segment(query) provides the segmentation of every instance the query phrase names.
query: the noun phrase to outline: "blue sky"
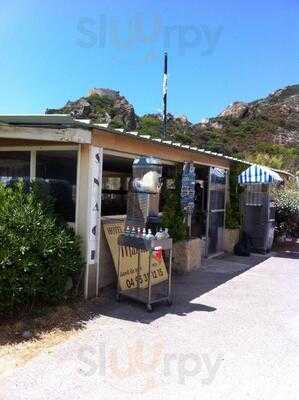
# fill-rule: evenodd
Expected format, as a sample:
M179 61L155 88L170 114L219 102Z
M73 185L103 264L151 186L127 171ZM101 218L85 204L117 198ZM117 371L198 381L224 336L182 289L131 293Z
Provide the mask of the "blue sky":
M47 107L60 107L69 99L74 99L84 95L93 87L106 87L119 90L135 107L137 113L158 112L162 109L162 62L164 49L169 52L169 111L177 115L185 114L194 122L218 113L231 102L238 100L250 101L264 96L276 89L289 84L298 83L299 33L299 5L297 0L250 0L178 1L119 0L115 1L42 0L2 0L0 12L0 114L29 113L43 113Z

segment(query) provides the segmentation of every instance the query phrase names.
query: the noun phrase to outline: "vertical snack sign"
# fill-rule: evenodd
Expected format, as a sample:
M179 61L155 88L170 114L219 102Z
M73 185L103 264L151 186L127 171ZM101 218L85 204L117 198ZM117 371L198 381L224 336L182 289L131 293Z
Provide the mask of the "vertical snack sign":
M88 277L90 265L96 265L96 294L98 291L99 269L99 263L100 221L101 199L101 191L103 152L102 148L91 146L89 162L89 193L88 222L88 235L87 258L87 275ZM86 288L86 294L88 289ZM87 280L86 279L88 285L88 278Z
M195 170L193 163L185 162L183 168L182 178L181 195L181 205L183 209L187 216L187 224L189 228L189 233L191 236L191 218L194 208L195 186L195 181L196 177Z
M195 168L193 164L194 163L185 162L183 168L182 178L181 195L181 203L183 210L187 213L192 213L194 208L195 186Z

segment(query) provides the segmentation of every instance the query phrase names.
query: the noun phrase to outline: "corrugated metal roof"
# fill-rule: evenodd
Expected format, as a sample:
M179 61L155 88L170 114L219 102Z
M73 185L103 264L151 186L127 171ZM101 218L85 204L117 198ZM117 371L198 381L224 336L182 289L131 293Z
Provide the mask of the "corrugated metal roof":
M167 139L156 138L146 134L140 133L137 131L129 132L131 131L126 131L122 128L109 128L107 124L93 123L87 119L75 119L69 114L45 114L40 115L0 115L0 125L13 125L36 126L59 127L63 128L74 127L91 130L93 128L119 135L133 136L137 139L149 141L170 147L174 147L197 153L202 153L226 159L230 161L237 162L247 165L253 165L253 163L234 157L225 155L221 153L214 152L196 147L198 146L188 145ZM274 169L272 167L272 170L294 177L290 172Z
M170 147L178 147L184 150L187 150L193 152L197 152L206 154L211 155L216 157L228 159L228 160L242 163L246 165L253 165L250 162L229 156L224 155L221 153L214 152L200 148L196 146L189 145L168 139L166 140L159 138L152 137L143 133L139 133L138 131L126 131L123 129L115 129L103 127L100 127L96 124L91 123L88 125L92 128L99 129L102 131L105 131L116 134L120 135L129 136L133 136L141 140L146 140L158 143ZM75 120L79 122L81 120Z
M50 126L73 127L80 127L84 129L97 129L118 135L133 136L137 139L155 142L165 146L179 148L193 152L202 153L213 156L230 160L231 161L239 162L248 165L253 165L250 162L229 156L224 155L221 153L214 152L193 146L168 139L155 138L137 131L126 131L123 129L117 129L109 128L107 124L92 123L90 120L84 119L76 119L68 114L48 114L44 115L0 115L0 124L40 126Z

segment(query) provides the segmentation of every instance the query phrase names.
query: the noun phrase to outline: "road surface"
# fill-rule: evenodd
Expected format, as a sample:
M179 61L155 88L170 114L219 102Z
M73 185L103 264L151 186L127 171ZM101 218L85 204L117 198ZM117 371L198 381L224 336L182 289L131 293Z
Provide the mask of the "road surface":
M156 306L152 313L145 313L143 306L129 302L116 303L109 293L102 304L95 305L96 316L86 324L85 330L61 344L46 350L20 368L0 383L0 400L65 400L146 399L253 400L296 400L299 395L299 260L294 253L286 257L274 257L266 259L261 257L240 258L233 256L211 260L197 272L175 278L175 300L172 308L166 305Z

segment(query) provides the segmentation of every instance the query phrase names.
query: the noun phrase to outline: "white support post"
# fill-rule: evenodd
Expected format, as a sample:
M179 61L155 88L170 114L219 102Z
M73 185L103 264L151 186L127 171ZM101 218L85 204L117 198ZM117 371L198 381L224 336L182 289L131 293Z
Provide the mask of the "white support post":
M30 155L30 181L35 180L36 176L36 150L31 150Z
M98 295L99 279L99 259L100 245L101 223L101 203L102 181L103 149L91 145L89 155L88 191L87 218L87 244L86 248L87 252L86 257L87 264L86 268L85 285L85 298L93 297ZM95 285L90 286L92 281L95 281Z
M80 196L79 198L80 192L80 187L81 167L81 146L79 146L77 153L77 157L76 176L76 200L75 219L75 230L76 234L79 234L79 212L80 206L79 208L80 200Z

